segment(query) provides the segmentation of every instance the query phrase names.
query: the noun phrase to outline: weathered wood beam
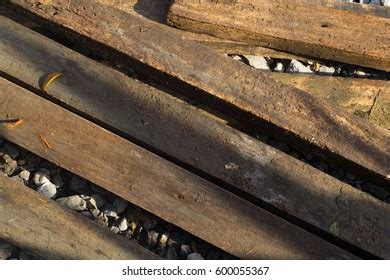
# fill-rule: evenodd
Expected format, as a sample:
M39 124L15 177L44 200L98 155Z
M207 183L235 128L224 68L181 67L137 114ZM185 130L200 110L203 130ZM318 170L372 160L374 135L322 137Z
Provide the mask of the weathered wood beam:
M24 124L14 129L8 129L4 126L0 127L0 136L25 148L90 181L145 209L232 254L244 259L293 259L354 258L350 254L339 248L216 186L202 179L102 128L34 94L3 79L0 79L0 119L5 120L18 118L24 120Z
M51 85L45 96L62 101L69 107L136 139L148 146L186 164L252 195L328 233L336 221L340 229L337 237L374 254L385 258L390 246L387 234L390 227L390 214L385 204L315 169L224 124L222 119L217 120L204 115L204 111L181 101L165 93L130 78L108 67L95 62L71 50L9 20L0 17L0 24L3 28L0 32L0 49L4 50L0 60L1 69L8 75L17 79L38 91L42 80L51 72L59 71L65 75ZM379 233L375 240L370 239L373 231ZM336 203L340 197L341 188L343 204ZM314 212L321 212L320 217ZM359 225L353 222L358 219ZM361 219L362 216L371 218Z
M201 43L210 47L222 53L233 54L241 54L258 55L275 58L288 59L297 59L305 61L311 60L318 61L313 58L300 56L264 47L223 39L208 35L184 31L183 29L179 31L183 39L189 40ZM129 13L135 14L163 24L167 24L167 16L171 0L131 0L127 1L115 0L97 0L97 2L117 8Z
M160 259L160 257L131 240L115 234L80 215L46 198L19 182L0 174L0 238L8 241L28 251L46 259L88 259L92 260L99 259L125 260L142 259Z
M174 0L168 15L168 22L172 25L184 30L206 34L225 39L263 46L300 55L304 55L369 67L386 71L390 71L390 33L384 31L390 28L390 18L379 17L347 10L341 10L328 7L312 1L297 0L293 2L281 0L228 0L223 2L215 0Z
M372 126L367 122L343 112L305 92L274 81L270 76L212 51L204 46L184 40L171 28L151 22L110 7L83 0L69 0L66 5L61 1L53 1L51 5L39 4L35 1L27 3L20 0L6 1L15 4L34 14L57 24L56 31L61 25L98 43L98 49L105 48L100 53L149 76L162 83L183 91L186 95L192 93L192 97L212 99L217 109L222 110L227 106L225 113L236 112L235 117L240 116L243 122L247 122L249 118L269 126L275 135L284 135L284 139L294 145L302 144L306 148L310 147L335 158L338 163L343 162L360 172L361 176L366 176L385 186L389 185L390 175L390 147L388 143L390 132L382 128Z
M337 106L353 114L366 119L370 122L390 130L390 82L381 80L361 79L335 77L312 75L277 73L269 73L276 80L298 88L316 96L320 97Z

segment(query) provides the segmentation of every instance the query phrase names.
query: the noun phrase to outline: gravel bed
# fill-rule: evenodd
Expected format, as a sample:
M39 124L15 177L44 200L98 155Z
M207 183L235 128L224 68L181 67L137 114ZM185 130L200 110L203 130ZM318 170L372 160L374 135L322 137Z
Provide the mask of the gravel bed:
M117 234L122 235L136 242L163 257L170 260L221 259L236 259L229 254L169 223L105 190L98 186L70 172L59 167L12 143L0 138L0 172L23 183L27 186L69 208L78 212L82 215ZM28 254L10 245L4 245L4 250L0 245L0 260L3 253L5 259L21 259L20 254L24 257ZM12 254L6 253L11 251Z
M388 72L378 70L364 67L335 62L320 63L309 61L292 60L288 59L282 59L250 55L242 55L228 54L235 60L240 61L254 68L264 71L278 72L282 73L314 75L339 77L358 78L385 80L390 80L390 73Z

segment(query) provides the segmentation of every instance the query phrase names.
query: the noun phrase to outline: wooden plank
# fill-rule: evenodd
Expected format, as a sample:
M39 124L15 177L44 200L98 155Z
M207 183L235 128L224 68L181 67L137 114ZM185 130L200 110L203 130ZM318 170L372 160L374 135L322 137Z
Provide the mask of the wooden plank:
M233 54L241 54L258 55L275 58L288 59L297 59L305 61L311 60L317 61L316 59L307 57L300 56L263 47L219 38L213 36L180 30L179 32L183 39L198 42L208 46L222 53ZM135 14L166 25L169 7L172 1L170 0L131 0L127 1L115 0L97 0L97 2L117 8L129 13Z
M64 76L55 82L45 94L63 102L68 106L125 134L137 139L149 147L169 155L174 159L184 163L273 205L292 215L329 233L331 226L336 220L341 230L337 237L349 242L373 254L386 258L390 246L387 232L390 227L390 209L383 203L277 150L251 138L244 134L223 124L224 120L211 118L202 111L167 94L130 78L108 67L95 62L19 25L0 17L0 25L4 26L0 34L0 49L4 50L1 62L3 71L35 89L40 89L39 81L49 73L57 71L63 72ZM345 203L340 205L337 201L340 197L340 188ZM373 232L377 233L375 240L368 238ZM320 217L312 212L322 212ZM359 224L352 222L358 220Z
M0 119L5 120L17 118L24 120L24 124L15 129L0 128L0 136L21 146L90 181L147 210L232 254L244 259L297 259L354 258L350 254L335 246L220 188L133 144L73 114L1 78L0 83ZM50 145L51 149L41 140L42 136Z
M92 260L101 259L122 260L145 259L160 259L160 257L131 240L115 234L80 215L39 194L15 180L0 174L0 238L8 241L45 259L88 259Z
M243 54L258 55L268 57L284 59L296 59L306 61L319 61L319 59L307 56L301 56L251 44L218 38L204 34L182 31L181 34L183 39L199 42L204 44L222 53L235 54ZM127 12L136 14L160 23L166 24L168 11L170 5L172 1L170 0L131 0L127 1L115 0L97 0L97 2L115 7ZM328 3L322 0L323 5L327 4L337 9L349 10L354 12L371 14L372 15L390 18L390 9L386 9L373 5L362 5L355 3L341 3L332 1Z
M363 79L359 79L323 76L279 73L274 72L269 74L275 79L286 84L292 85L313 95L320 97L337 106L341 107L345 110L351 113L364 118L370 122L390 130L390 81Z
M337 163L344 162L347 168L354 168L364 177L368 177L378 183L388 187L390 178L390 147L388 143L390 132L382 128L371 126L366 122L339 110L303 91L289 87L270 79L268 74L259 72L241 63L220 55L201 45L184 40L170 28L120 11L107 6L91 3L85 0L69 0L67 6L54 0L52 5L36 5L19 0L9 1L28 11L57 23L56 30L62 25L100 43L98 49L107 46L100 54L115 59L122 65L126 65L155 79L179 90L188 95L192 92L192 97L201 98L217 98L212 101L218 103L214 106L221 110L227 106L225 113L239 110L240 114L245 113L246 118L241 118L243 122L247 122L249 117L257 122L269 125L277 135L284 135L284 139L294 146L304 142L303 147L318 149L329 156L335 157Z
M206 34L225 39L263 46L271 46L271 48L301 55L305 55L378 69L390 72L390 36L388 32L382 32L390 28L390 19L346 10L335 9L318 4L311 4L307 1L297 0L292 3L281 0L228 0L223 2L216 0L174 0L168 15L168 22L173 26L190 31Z

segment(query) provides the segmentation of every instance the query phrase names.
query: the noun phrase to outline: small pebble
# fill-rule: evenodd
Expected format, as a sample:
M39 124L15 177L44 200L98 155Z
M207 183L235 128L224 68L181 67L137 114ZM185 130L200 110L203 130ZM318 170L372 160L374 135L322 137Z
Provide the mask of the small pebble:
M128 228L128 224L126 219L125 218L121 218L119 221L117 228L118 227L120 231L126 231Z
M155 231L151 230L153 231L149 231L147 235L148 235L147 246L149 249L153 249L156 245L158 241L159 233Z
M117 214L116 210L112 204L106 204L103 210L103 213L108 217L116 218L118 216L118 212Z
M98 209L90 209L90 213L91 213L93 217L97 218L100 213L100 210Z
M321 75L326 76L330 76L334 74L335 72L335 68L333 67L321 66L319 69L318 74Z
M112 226L110 228L111 231L117 234L121 231L120 230L118 227Z
M204 260L204 259L200 254L196 253L192 253L188 255L187 260Z
M48 170L44 169L42 169L34 174L33 181L35 185L39 187L40 186L46 183L50 182L50 174Z
M57 199L56 201L62 205L63 205L73 210L80 211L86 210L87 208L86 202L80 196L76 195L73 196L65 197Z
M99 224L105 227L108 227L108 217L102 212L99 213L96 219L96 220L98 223Z
M53 198L55 197L57 193L57 189L56 185L55 185L49 181L47 181L37 188L37 192L48 198Z
M26 170L22 170L18 175L18 177L24 181L26 184L29 181L30 177L30 172Z
M264 57L260 56L248 55L243 56L248 60L249 65L257 69L261 70L265 70L269 71L270 70L268 64L267 60Z
M311 71L310 66L306 66L300 62L296 60L292 60L286 69L286 72L289 73L295 73L310 74L314 74L312 70Z
M191 254L192 250L190 246L186 244L182 244L180 248L180 258L186 260L189 254Z
M173 247L169 247L167 250L167 259L170 260L177 260L178 258L176 249Z
M113 205L117 213L120 214L124 212L128 204L127 201L123 200L123 199L118 197L114 200Z
M5 175L10 176L14 173L17 168L17 162L8 155L9 154L2 153L1 149L0 151L0 171L4 173Z

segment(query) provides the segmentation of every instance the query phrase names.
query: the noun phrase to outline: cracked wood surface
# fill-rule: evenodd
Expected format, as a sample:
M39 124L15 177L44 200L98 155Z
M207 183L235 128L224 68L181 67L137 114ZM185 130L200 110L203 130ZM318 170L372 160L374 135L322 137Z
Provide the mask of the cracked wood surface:
M384 31L390 29L390 19L385 17L379 17L351 11L335 9L321 5L310 4L306 1L298 0L291 2L283 0L228 0L224 1L212 0L174 0L169 10L168 19L169 24L188 31L202 33L225 39L270 47L282 51L363 66L370 67L390 72L390 33Z
M3 126L0 127L0 136L27 149L139 206L169 222L240 258L247 259L331 259L355 258L354 256L326 241L250 203L199 177L72 113L4 79L0 79L0 119L5 120L18 118L24 120L24 124L10 130ZM39 139L39 135L43 135L52 148L49 148Z
M123 260L146 259L160 259L160 257L131 240L115 234L82 216L37 193L20 182L0 174L0 238L8 241L17 246L46 259L58 259L75 260L84 259L95 260L99 259Z
M291 157L224 124L225 120L211 118L209 114L170 95L134 80L108 67L93 61L55 42L5 18L0 17L0 46L1 54L0 67L5 73L38 90L41 82L49 73L60 72L64 75L51 85L46 95L61 101L67 105L128 135L149 146L252 195L322 230L329 232L331 225L337 222L340 229L338 237L375 255L386 258L390 247L386 237L389 229L390 209L383 203ZM341 188L343 188L342 204L335 203ZM375 239L370 239L372 232L378 233Z
M215 97L220 104L214 105L220 110L222 103L247 114L251 118L267 124L285 134L293 145L297 139L303 141L305 146L318 148L359 171L361 176L370 178L385 186L389 186L390 162L389 130L371 125L367 122L343 112L305 92L274 81L267 75L213 51L199 44L184 40L172 29L110 7L84 0L69 0L66 5L61 1L51 1L49 5L41 4L37 5L37 1L12 0L7 2L16 4L26 10L76 32L99 43L99 47L108 47L99 54L108 56L164 84L175 85L180 84L183 91L187 89L195 90L195 94L200 97Z

